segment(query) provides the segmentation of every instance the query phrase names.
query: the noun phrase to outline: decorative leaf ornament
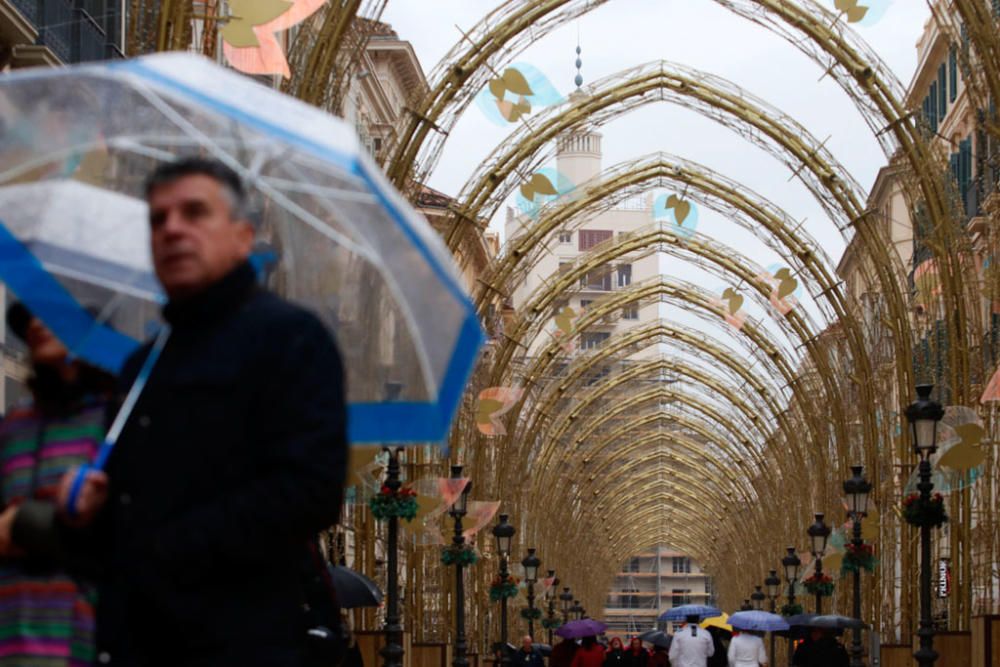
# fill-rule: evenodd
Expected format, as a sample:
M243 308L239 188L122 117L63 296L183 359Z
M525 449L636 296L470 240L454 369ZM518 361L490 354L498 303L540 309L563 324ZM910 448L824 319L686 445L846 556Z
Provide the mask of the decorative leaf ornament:
M476 420L479 431L488 436L501 435L506 435L506 429L501 419L505 414L511 410L523 394L523 390L519 388L503 387L494 387L482 391L479 396Z
M257 75L280 74L287 78L292 75L282 46L277 39L277 33L286 31L309 17L326 4L326 0L230 0L230 19L222 30L223 52L230 65L241 72Z
M277 18L289 10L294 3L286 0L229 0L230 15L226 24L221 31L222 38L227 43L238 48L260 46L260 41L253 28L267 23Z
M682 225L687 218L691 211L691 206L690 202L681 199L676 195L672 194L667 198L666 208L674 210L675 217L678 225Z
M848 23L857 23L864 19L868 12L869 7L860 5L858 0L835 0L835 5L836 9L846 14Z
M532 95L533 91L526 78L517 68L508 68L501 76L489 81L488 86L502 117L509 122L515 122L523 116L531 113L531 105L527 98ZM506 99L507 91L518 97L517 101L513 101Z
M554 196L559 194L556 188L548 177L541 173L534 173L529 181L521 185L519 189L522 196L529 201L533 201L537 195L547 195Z

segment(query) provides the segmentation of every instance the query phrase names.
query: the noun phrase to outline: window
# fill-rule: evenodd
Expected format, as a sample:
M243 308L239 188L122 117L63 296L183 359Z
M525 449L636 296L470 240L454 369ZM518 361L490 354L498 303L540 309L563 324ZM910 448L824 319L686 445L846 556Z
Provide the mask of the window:
M571 262L559 262L558 269L558 275L562 275L572 269L573 263Z
M629 561L625 566L623 571L635 573L640 571L640 559L637 557L632 557Z
M622 309L621 317L625 320L639 320L639 309L638 305L633 304Z
M559 242L562 244L572 244L572 235L573 235L571 231L559 231Z
M593 300L585 299L581 299L580 304L580 308L583 312L584 311L589 308L589 307L593 302Z
M610 267L604 266L587 273L581 280L581 287L585 289L597 291L611 291L612 279Z
M966 207L966 213L972 215L974 211L969 210L968 199L972 177L972 137L959 141L959 151L950 155L950 163L953 176L956 182L961 200Z
M943 62L939 67L938 78L938 114L940 119L944 118L947 112L948 103L947 94L947 70L946 66Z
M586 350L591 350L599 348L610 336L610 332L584 332L581 337L581 347Z
M683 605L690 604L691 600L690 594L692 590L688 589L672 589L672 606L675 607Z
M949 55L949 92L950 100L953 104L957 97L957 83L958 79L957 56L957 49L952 45Z
M612 238L613 232L609 230L580 230L578 247L580 251L586 251L603 242Z
M619 288L629 286L632 280L632 266L629 264L620 264L617 271L618 277L618 281L617 283Z
M686 557L680 557L676 556L672 558L672 573L690 573L691 571L690 559Z

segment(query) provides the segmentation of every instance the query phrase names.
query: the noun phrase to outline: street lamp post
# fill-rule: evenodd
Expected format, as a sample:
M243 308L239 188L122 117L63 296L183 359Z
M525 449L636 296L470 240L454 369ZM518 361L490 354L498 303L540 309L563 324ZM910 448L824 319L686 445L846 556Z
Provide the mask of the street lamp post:
M455 601L456 616L455 621L455 637L453 667L468 667L467 650L467 643L465 633L463 564L461 558L456 558L455 563L456 570ZM468 498L471 488L470 481L456 499L449 511L450 516L454 519L454 527L453 544L457 551L464 548L465 540L463 532L462 519L466 515ZM462 475L462 465L452 465L451 470L451 479L460 479Z
M574 600L574 604L570 609L570 613L574 614L574 620L579 620L582 618L585 611L583 607L580 604L579 600Z
M555 616L555 592L559 582L555 575L555 570L548 570L546 582L551 582L546 587L544 598L546 602L547 634L548 646L552 645L553 628L552 627Z
M528 548L526 557L521 561L525 574L525 581L527 585L528 617L528 633L534 641L534 621L533 614L535 609L534 604L535 597L534 590L534 585L537 581L538 569L541 564L540 560L536 555L536 548Z
M749 598L744 600L740 608L740 611L750 611L754 609L751 603Z
M559 596L563 618L563 622L565 623L569 621L569 616L573 600L573 596L569 587L564 587L563 591Z
M770 601L770 609L771 613L776 613L777 609L777 600L780 593L781 581L777 574L777 570L770 570L769 574L764 583L767 590L767 596ZM770 634L770 664L774 664L775 654L775 635L772 631Z
M822 564L822 558L826 548L827 540L831 532L831 528L824 523L824 513L815 513L815 523L810 526L807 531L811 542L811 549L815 564L815 578L818 584L823 575ZM815 595L816 603L816 615L822 614L822 593L818 588Z
M906 416L911 425L915 450L920 458L918 491L920 504L925 507L930 504L932 490L930 457L936 450L937 425L945 414L941 404L929 398L934 385L921 385L916 388L918 399L907 407ZM920 667L933 667L938 655L933 646L934 629L931 614L931 558L930 525L923 523L920 527L921 560L920 599L919 648L914 654Z
M796 553L794 545L787 547L787 554L782 560L786 581L788 585L788 605L791 606L795 604L795 585L800 576L801 560ZM791 667L793 654L794 640L789 633L788 642L788 663Z
M852 466L852 477L843 483L843 488L847 501L849 513L853 522L853 534L852 544L855 550L855 555L860 557L860 549L863 544L862 535L862 520L867 514L868 497L873 485L863 476L863 466ZM862 637L862 630L860 626L852 632L851 657L850 667L864 667ZM861 567L854 567L853 578L853 609L854 617L861 622Z
M513 538L516 531L513 525L508 522L509 515L502 513L499 517L499 522L492 531L496 541L497 552L500 558L500 570L499 575L502 586L507 584L510 574L508 569L509 565L508 561L511 550ZM500 600L501 608L501 633L500 640L501 662L505 664L509 663L510 657L507 649L508 643L508 613L507 596L503 593Z
M760 611L763 609L763 603L766 598L761 586L755 586L755 590L750 598L753 610Z
M394 514L387 518L387 594L384 630L386 642L380 653L384 660L384 667L401 667L404 650L402 644L402 629L399 606L398 565L398 539L399 517ZM395 494L401 486L399 456L401 448L392 449L386 448L389 456L384 485Z

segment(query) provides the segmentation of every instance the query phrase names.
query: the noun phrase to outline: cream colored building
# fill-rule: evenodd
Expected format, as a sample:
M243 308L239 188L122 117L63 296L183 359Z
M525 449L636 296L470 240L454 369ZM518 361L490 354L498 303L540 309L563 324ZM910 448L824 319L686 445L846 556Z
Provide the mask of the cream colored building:
M581 225L574 224L559 232L549 242L549 251L543 255L514 293L513 306L518 310L531 300L539 290L597 246L604 246L653 223L652 194L636 199L628 199L611 208L586 219ZM553 316L567 305L578 315L599 300L604 299L634 283L660 275L658 257L653 251L640 254L626 255L589 272L578 284L568 297L556 305ZM561 180L577 188L600 175L602 167L602 135L595 132L575 132L558 138L556 170ZM658 303L646 303L627 306L588 329L577 342L577 349L588 350L599 348L608 338L624 329L651 322L658 318ZM529 216L509 210L505 230L508 244L534 222ZM533 354L549 341L549 337L538 337L528 353ZM554 335L556 328L554 320L546 328ZM561 196L573 197L572 191Z
M714 600L710 577L703 573L699 565L681 552L662 545L631 557L623 564L608 595L603 618L608 625L607 635L632 636L658 627L658 617L671 608L687 604L711 604ZM668 631L674 631L679 623L666 626Z

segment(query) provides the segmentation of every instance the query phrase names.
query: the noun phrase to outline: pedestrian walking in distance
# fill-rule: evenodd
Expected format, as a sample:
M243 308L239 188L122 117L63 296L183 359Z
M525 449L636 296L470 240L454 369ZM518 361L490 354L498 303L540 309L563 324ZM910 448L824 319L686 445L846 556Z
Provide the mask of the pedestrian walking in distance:
M193 666L307 666L307 623L304 611L304 569L310 561L318 531L337 523L346 463L346 421L341 359L329 332L314 315L261 288L249 259L255 235L247 209L247 195L238 174L217 161L194 158L163 165L150 176L146 188L154 270L169 300L162 312L172 331L107 465L107 474L90 471L75 508L82 522L92 522L103 544L107 576L101 585L98 618L99 663L126 667ZM123 371L121 389L131 386L152 347L149 343L130 358ZM71 474L63 479L62 502L68 502Z
M540 651L533 645L533 641L531 635L525 635L522 639L521 647L516 651L513 661L517 667L545 667L545 661Z
M698 627L700 616L687 616L685 625L675 633L668 655L672 667L707 667L708 658L714 655L714 646L710 634L705 630Z
M627 667L648 667L649 659L649 653L642 645L642 640L637 637L633 637L630 641L630 645L626 653L626 663Z
M768 660L764 643L760 636L750 632L742 632L732 639L728 651L729 667L762 667L768 664Z

